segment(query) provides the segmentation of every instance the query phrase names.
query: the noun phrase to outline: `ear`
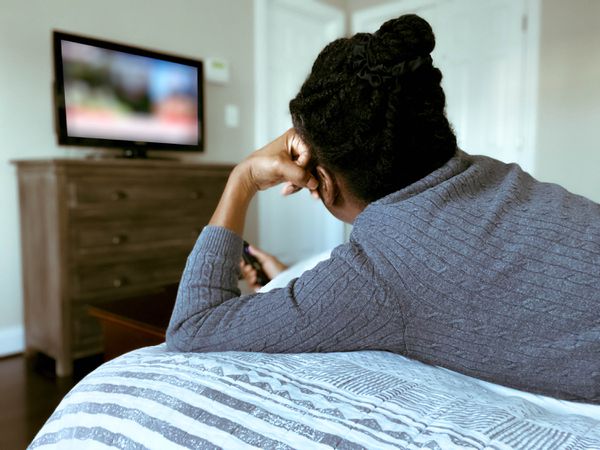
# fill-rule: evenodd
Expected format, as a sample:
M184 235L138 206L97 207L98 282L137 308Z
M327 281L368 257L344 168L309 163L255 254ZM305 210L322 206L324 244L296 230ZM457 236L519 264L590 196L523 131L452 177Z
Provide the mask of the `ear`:
M323 166L317 165L315 168L316 175L319 182L317 190L321 199L326 207L332 207L338 199L340 192L340 188L334 174Z

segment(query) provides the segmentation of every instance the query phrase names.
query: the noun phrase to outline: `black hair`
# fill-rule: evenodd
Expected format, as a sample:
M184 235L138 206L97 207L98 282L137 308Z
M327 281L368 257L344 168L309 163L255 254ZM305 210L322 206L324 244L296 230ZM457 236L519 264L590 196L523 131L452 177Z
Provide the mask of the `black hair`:
M445 96L441 85L442 73L432 65L430 54L435 47L435 39L430 25L417 15L405 15L384 23L376 33L359 33L350 38L337 39L326 46L317 57L310 73L297 95L289 104L294 126L311 150L315 162L343 176L350 190L361 200L370 202L396 191L424 177L447 162L456 153L456 138L445 114Z

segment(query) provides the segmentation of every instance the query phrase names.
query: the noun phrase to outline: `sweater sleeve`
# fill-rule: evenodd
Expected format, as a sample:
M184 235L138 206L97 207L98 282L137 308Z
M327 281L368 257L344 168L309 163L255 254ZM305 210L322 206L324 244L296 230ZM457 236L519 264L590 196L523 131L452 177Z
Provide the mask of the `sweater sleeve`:
M349 244L335 248L331 258L290 282L287 287L263 293L241 296L237 286L243 242L239 236L223 227L207 226L201 234L187 261L180 284L176 302L167 333L167 345L170 350L188 352L215 351L254 351L279 353L376 349L405 353L403 323L400 310L381 283L377 283L366 259L358 250Z

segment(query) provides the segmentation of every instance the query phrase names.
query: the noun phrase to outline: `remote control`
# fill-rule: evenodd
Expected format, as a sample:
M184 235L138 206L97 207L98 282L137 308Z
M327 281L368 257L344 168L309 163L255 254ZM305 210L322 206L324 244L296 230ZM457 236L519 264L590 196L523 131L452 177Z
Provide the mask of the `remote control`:
M248 248L249 246L248 242L244 241L242 257L245 263L251 265L255 270L257 274L257 284L263 286L267 284L271 279L265 273L261 264L256 257L251 254Z

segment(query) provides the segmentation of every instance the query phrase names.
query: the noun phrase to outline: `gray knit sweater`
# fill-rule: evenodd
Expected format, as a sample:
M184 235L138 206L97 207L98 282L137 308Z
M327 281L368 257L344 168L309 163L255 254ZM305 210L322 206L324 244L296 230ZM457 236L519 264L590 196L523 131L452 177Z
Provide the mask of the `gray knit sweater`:
M446 165L416 183L370 204L356 219L349 243L337 247L329 258L282 289L241 297L237 285L243 239L222 227L208 226L203 230L187 262L167 336L168 348L179 351L329 352L371 349L386 350L507 386L573 400L600 402L600 205L552 184L538 182L516 165L508 165L487 157L471 156L459 151Z

